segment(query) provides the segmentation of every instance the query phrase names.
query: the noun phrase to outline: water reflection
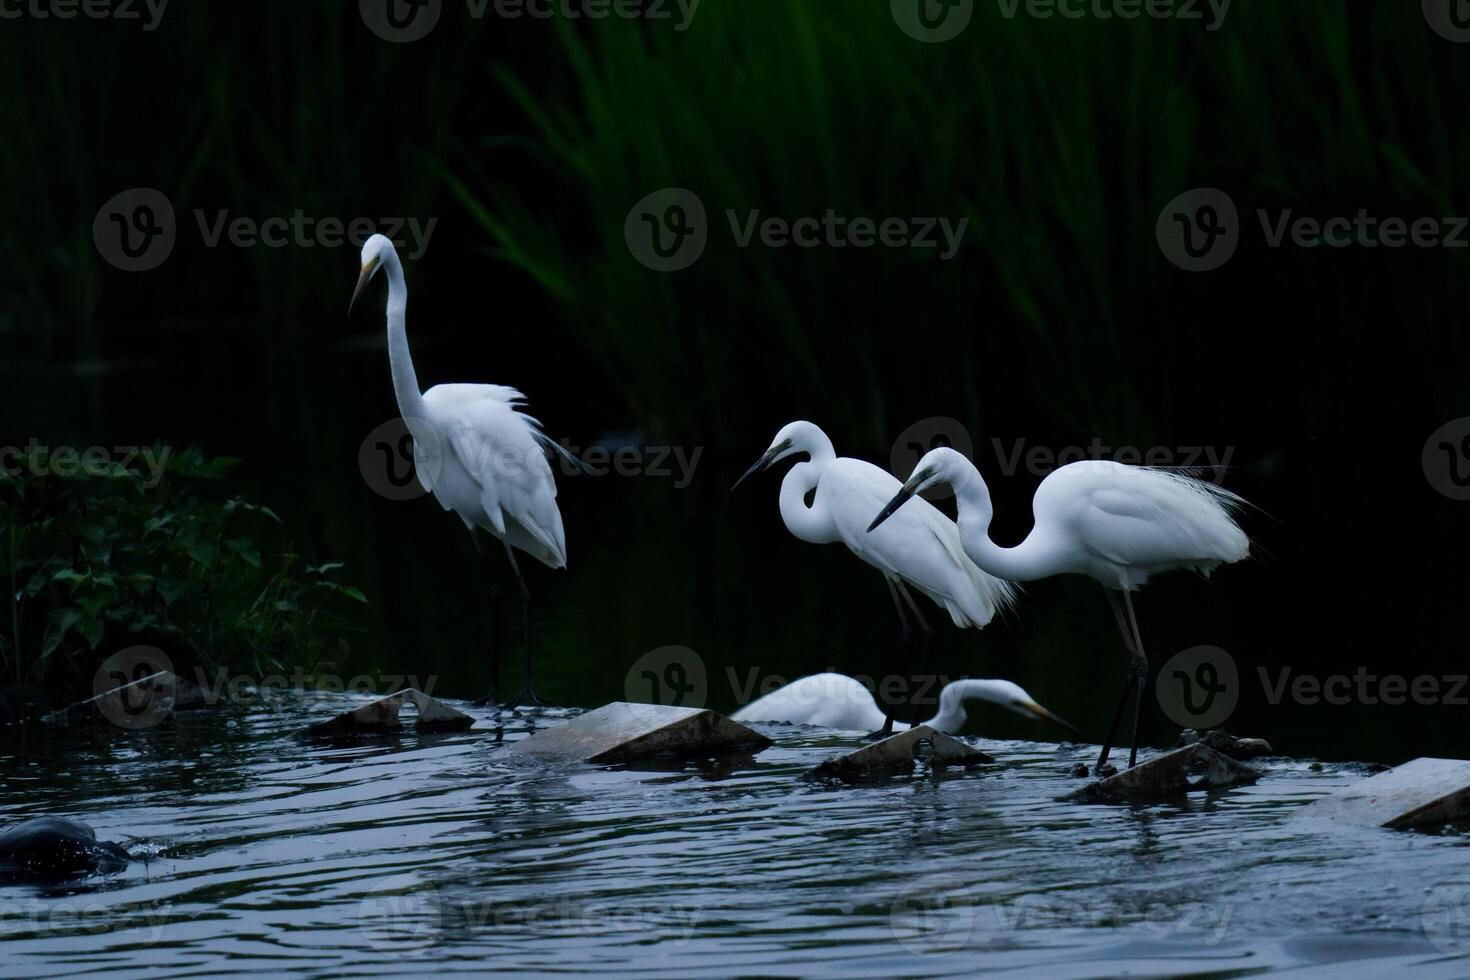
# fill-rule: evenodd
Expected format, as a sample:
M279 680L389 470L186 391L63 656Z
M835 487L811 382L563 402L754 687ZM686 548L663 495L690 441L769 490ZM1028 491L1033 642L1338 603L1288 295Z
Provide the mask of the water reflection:
M44 976L121 967L143 957L166 972L205 969L336 974L347 968L415 974L425 969L586 970L687 976L730 973L936 975L1005 968L1092 975L1101 972L1224 973L1352 958L1381 971L1465 954L1458 920L1427 917L1425 896L1470 879L1470 836L1308 830L1286 818L1296 805L1360 777L1356 767L1278 762L1258 786L1156 806L1077 806L1057 799L1076 784L1065 775L1088 748L1005 741L984 743L1005 765L955 775L925 772L853 788L802 778L807 769L852 741L823 731L772 725L776 746L756 755L659 767L528 767L505 758L505 744L526 735L524 725L448 735L399 734L342 745L297 739L295 731L342 708L341 698L289 698L275 706L192 713L153 733L21 733L0 749L0 823L46 812L82 818L147 858L119 877L55 888L0 888L0 955L19 975Z

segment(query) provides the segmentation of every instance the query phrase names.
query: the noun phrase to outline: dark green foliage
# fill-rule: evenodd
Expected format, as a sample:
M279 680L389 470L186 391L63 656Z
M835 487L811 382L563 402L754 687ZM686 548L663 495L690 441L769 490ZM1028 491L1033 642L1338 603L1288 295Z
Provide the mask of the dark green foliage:
M364 602L363 594L332 579L336 565L312 566L281 544L280 520L271 509L220 493L222 479L237 463L230 458L207 459L195 449L170 455L157 482L140 468L109 462L87 467L39 452L0 477L0 574L8 601L0 606L0 684L75 686L87 684L105 654L144 642L163 649L180 669L191 666L251 671L256 676L289 667L312 671L330 651L342 627L331 611L344 600Z

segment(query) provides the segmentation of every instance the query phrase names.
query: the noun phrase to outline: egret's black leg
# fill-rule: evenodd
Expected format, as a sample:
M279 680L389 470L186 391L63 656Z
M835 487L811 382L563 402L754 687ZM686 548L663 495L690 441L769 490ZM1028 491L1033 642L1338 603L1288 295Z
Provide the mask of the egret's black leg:
M520 590L522 614L524 657L524 686L521 692L511 703L511 707L547 707L548 705L537 696L534 690L532 667L531 630L529 610L530 592L524 580L512 548L509 544L505 543L506 554Z
M503 689L501 685L501 660L500 653L503 612L503 590L500 578L492 573L489 589L491 619L490 632L490 686L486 695L472 704L477 707L499 707L501 703L500 696ZM472 527L471 537L477 552L483 558L489 557L483 539L484 532Z
M1114 614L1131 661L1124 678L1123 686L1116 709L1100 754L1095 767L1095 772L1106 764L1114 742L1118 728L1130 696L1137 685L1139 677L1136 668L1138 655L1135 650L1134 641L1115 591L1110 589L1104 589Z
M901 665L906 664L908 648L911 636L910 626L894 580L885 575L884 580L888 587L900 624L897 662ZM868 741L886 738L892 734L895 711L895 705L883 703L885 719L883 728L867 736ZM881 697L884 686L880 679L876 694Z
M911 694L911 725L917 727L920 723L920 704L919 685L923 682L929 656L933 632L911 594L900 580L897 584L897 590L906 602L918 626L919 635L918 674L910 676Z
M1145 698L1149 682L1150 668L1143 646L1139 629L1131 600L1131 593L1124 590L1123 597L1128 621L1131 627L1134 642L1133 649L1134 660L1133 667L1137 676L1137 698L1135 702L1132 743L1130 747L1130 768L1136 764L1139 731L1141 718L1145 710Z

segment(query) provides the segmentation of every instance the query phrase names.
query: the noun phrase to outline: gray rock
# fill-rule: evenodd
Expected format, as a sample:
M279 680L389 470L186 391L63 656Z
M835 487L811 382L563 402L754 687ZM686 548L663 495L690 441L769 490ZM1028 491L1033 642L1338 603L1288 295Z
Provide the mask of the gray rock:
M851 781L867 777L910 770L919 760L934 768L966 767L995 763L995 759L952 736L925 725L920 725L821 764L808 774L820 778L833 778Z
M1212 730L1202 734L1191 729L1184 729L1176 747L1182 748L1189 745L1202 743L1210 748L1239 762L1245 762L1257 758L1275 755L1275 751L1267 741L1259 738L1243 738L1234 736L1224 730Z
M58 817L42 817L24 821L0 834L0 878L52 881L93 873L111 874L124 870L130 861L127 852L118 844L98 841L94 830L85 824Z
M1143 800L1175 799L1197 789L1219 789L1252 783L1259 779L1260 773L1200 743L1196 743L1148 759L1131 768L1089 784L1061 798L1068 801L1113 803Z
M1401 829L1441 825L1448 822L1470 818L1470 761L1429 758L1419 758L1389 771L1373 776L1303 807L1296 814L1297 818L1326 820L1334 824Z
M405 704L413 704L417 710L416 728L420 731L456 731L468 729L475 723L473 718L415 689L406 689L390 696L344 713L332 719L309 726L304 733L313 736L334 736L392 731L402 728L400 713Z
M536 733L511 745L511 755L544 761L618 764L653 758L706 756L741 751L758 751L772 744L770 739L712 710L623 702L614 702L557 726Z

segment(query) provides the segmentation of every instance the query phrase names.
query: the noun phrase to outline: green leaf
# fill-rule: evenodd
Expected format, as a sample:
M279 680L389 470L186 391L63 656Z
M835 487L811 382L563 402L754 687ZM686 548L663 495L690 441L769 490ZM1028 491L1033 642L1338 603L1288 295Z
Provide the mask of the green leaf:
M49 614L47 627L41 650L41 658L47 658L58 648L72 628L82 621L82 612L74 608L68 607L54 610Z

